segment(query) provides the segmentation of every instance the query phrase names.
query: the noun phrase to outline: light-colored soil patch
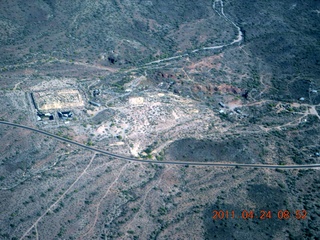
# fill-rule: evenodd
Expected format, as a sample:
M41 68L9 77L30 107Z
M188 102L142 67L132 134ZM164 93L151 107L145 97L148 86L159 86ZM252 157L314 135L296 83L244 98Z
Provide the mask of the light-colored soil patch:
M62 109L69 108L83 107L84 103L80 94L78 90L76 89L60 89L62 90L47 91L43 91L34 93L35 98L39 108L41 110Z
M121 146L125 144L124 142L116 142L109 145L110 146Z
M234 101L227 102L226 105L227 106L232 110L239 107L242 107L242 101L240 100L232 100Z
M142 97L131 97L133 98L129 98L129 104L134 105L139 105L144 103L144 98Z

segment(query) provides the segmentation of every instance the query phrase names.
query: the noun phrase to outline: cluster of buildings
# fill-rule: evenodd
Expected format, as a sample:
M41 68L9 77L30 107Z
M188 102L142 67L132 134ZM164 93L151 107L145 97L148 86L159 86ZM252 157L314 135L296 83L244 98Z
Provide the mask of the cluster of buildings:
M48 107L44 107L40 109L37 103L36 95L32 92L30 94L31 100L33 105L36 110L37 114L36 119L37 117L37 121L52 121L56 119L59 119L67 122L68 121L72 119L74 114L71 110L61 110L58 108L54 105L56 109L55 111L53 110L48 110L51 112L47 112L49 111L43 109L55 109ZM101 89L94 89L92 93L93 97L88 103L96 107L100 107L102 103L99 103L98 97L101 93ZM44 101L48 106L48 99L49 99L50 102L50 98L48 98ZM62 106L65 104L59 104Z
M54 112L52 113L45 113L41 110L39 109L37 104L35 100L34 94L32 93L30 93L31 99L34 106L37 112L37 121L44 121L42 120L48 121L46 120L52 121L54 120L56 116ZM70 120L73 116L73 112L71 111L57 111L57 115L59 119L64 120Z
M37 121L49 120L51 121L55 119L55 113L44 113L38 110L37 113ZM57 115L59 119L64 120L70 120L73 116L73 112L71 111L57 111Z

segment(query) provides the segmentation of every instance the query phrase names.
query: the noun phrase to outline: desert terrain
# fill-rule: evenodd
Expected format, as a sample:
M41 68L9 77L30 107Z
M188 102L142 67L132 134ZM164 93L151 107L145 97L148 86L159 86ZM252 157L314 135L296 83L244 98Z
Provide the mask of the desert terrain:
M318 239L320 234L320 173L320 44L319 16L320 5L319 1L252 1L232 0L194 1L122 0L74 1L70 2L51 0L35 1L5 0L0 2L0 107L0 239L269 239Z

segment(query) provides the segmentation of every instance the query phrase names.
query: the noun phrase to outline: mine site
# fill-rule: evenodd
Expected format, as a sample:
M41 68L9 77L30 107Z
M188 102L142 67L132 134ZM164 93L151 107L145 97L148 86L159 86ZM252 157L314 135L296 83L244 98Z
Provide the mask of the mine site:
M317 239L320 234L319 188L320 184L320 77L319 16L320 2L273 1L248 3L241 0L185 1L104 1L89 1L60 2L54 0L23 2L14 0L0 2L0 138L0 239L207 239Z

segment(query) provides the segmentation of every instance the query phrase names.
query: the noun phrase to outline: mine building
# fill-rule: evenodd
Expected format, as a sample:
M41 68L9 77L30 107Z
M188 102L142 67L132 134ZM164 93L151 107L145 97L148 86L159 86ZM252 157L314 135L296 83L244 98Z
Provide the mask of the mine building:
M93 96L96 97L98 95L100 95L100 89L94 89L93 92Z
M35 100L33 92L30 93L31 99L35 109L38 111L39 109L37 104Z
M101 104L93 101L89 101L90 104L95 106L100 107L101 105Z
M242 114L242 111L238 108L236 108L235 111L236 113L241 114Z
M38 121L42 121L43 119L54 120L54 115L51 113L44 113L40 111L38 111L37 114L37 119Z
M63 120L68 120L66 119L72 118L73 114L71 111L58 111L57 113L59 118Z
M225 106L225 104L221 102L219 102L219 105L224 108Z

